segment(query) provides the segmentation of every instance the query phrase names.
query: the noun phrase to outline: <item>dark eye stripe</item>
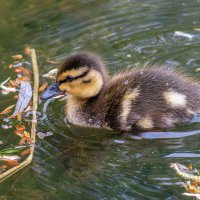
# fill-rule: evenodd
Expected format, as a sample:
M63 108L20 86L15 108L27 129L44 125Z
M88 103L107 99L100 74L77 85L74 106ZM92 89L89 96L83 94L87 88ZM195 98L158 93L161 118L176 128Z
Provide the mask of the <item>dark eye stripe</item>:
M64 80L58 81L58 83L59 85L66 82L72 82L72 81L80 78L83 77L88 74L89 70L86 71L82 74L78 76L74 77L70 76L67 76Z

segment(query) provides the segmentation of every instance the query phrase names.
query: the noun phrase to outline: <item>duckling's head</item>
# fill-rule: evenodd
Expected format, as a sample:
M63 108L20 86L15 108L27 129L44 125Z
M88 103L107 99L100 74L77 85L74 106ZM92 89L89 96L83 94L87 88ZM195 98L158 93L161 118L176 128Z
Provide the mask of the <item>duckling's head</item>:
M107 77L107 74L102 61L99 57L91 53L87 52L83 52L81 53L75 54L70 56L65 59L58 71L56 81L60 91L61 91L81 99L88 99L97 96L100 92L101 91Z

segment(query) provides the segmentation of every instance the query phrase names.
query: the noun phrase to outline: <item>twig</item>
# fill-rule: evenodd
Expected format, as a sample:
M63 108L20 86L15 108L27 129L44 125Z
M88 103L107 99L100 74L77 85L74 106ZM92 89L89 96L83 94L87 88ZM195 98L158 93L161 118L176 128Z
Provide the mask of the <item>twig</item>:
M9 81L10 77L8 78L3 82L0 84L0 88L1 88L8 91L13 92L19 91L15 88L5 86L5 82L6 83Z
M18 165L8 170L1 174L0 175L0 182L2 182L9 177L17 172L21 169L28 165L32 161L35 147L35 139L36 133L37 119L36 114L38 103L38 95L39 81L39 77L37 61L35 50L36 49L31 49L31 54L33 70L34 78L34 82L33 99L33 109L32 124L31 133L32 143L30 147L31 152L30 153L28 157L22 162Z

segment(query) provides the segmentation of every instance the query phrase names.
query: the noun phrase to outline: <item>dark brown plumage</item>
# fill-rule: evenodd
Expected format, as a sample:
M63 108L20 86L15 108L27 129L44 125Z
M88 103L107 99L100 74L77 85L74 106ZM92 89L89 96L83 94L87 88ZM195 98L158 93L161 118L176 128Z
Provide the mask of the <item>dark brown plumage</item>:
M140 92L136 99L131 103L131 110L127 118L127 122L126 126L131 126L133 130L135 128L143 129L137 126L137 122L141 119L147 116L152 118L153 122L153 128L167 128L172 127L175 123L179 122L183 122L189 120L193 114L199 111L200 107L200 86L193 82L187 78L178 74L173 71L160 68L149 68L147 69L135 70L131 72L128 72L122 75L114 81L110 83L106 91L109 96L108 98L115 99L109 106L107 114L106 120L113 129L117 129L120 125L120 113L121 111L119 106L124 94L131 88L138 88ZM185 106L179 105L172 107L166 103L166 99L164 98L163 93L168 91L173 91L179 94L186 95L186 102ZM177 101L180 100L178 96ZM110 100L106 100L109 102Z
M131 131L137 129L145 130L159 128L167 128L172 127L177 123L183 122L188 120L196 113L200 111L200 85L184 76L171 70L157 67L139 69L128 71L109 77L100 58L90 53L86 52L67 57L60 68L57 76L57 80L60 90L65 91L67 95L66 106L66 118L72 123L83 126L113 129L119 131Z

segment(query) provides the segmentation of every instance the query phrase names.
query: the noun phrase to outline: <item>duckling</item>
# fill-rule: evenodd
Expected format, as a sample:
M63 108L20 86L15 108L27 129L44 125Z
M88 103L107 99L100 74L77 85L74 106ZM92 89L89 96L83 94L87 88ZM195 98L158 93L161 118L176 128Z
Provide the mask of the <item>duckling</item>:
M51 97L62 93L66 93L66 101L65 110L67 120L71 123L82 126L100 128L104 128L119 131L147 130L154 129L164 129L172 127L178 123L190 120L194 114L198 113L200 109L200 85L189 78L177 72L162 67L154 67L130 70L122 72L112 76L109 76L102 60L95 54L88 52L83 52L69 56L66 58L58 70L56 82L51 86L41 95L41 99L47 99Z

